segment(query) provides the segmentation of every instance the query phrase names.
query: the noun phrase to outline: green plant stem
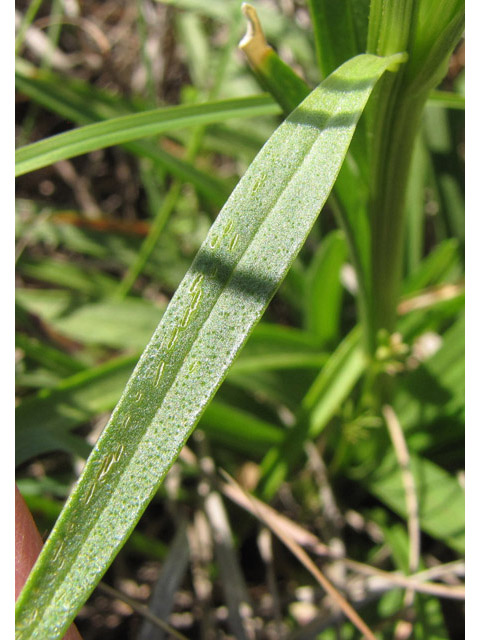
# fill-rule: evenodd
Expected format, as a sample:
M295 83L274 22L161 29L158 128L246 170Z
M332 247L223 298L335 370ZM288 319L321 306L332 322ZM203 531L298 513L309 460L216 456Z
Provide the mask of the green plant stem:
M404 84L404 69L397 74L388 74L382 79L370 112L372 142L369 211L371 230L371 271L370 320L366 328L369 334L367 341L370 354L374 355L378 330L383 328L390 332L394 327L400 286L405 210L405 197L409 166L422 108L427 95L412 101ZM413 25L419 3L412 0L403 0L395 2L388 0L372 0L371 6L367 47L369 51L408 51L411 46Z
M376 101L373 95L370 111L370 132L372 141L369 210L371 229L371 296L369 301L371 321L367 327L370 354L374 355L377 334L380 329L394 331L403 267L403 246L406 211L406 197L410 166L422 112L430 92L445 70L446 62L460 35L463 22L462 11L450 2L438 8L446 11L445 25L440 25L435 43L435 56L429 49L424 52L424 66L416 51L416 42L421 39L426 28L421 19L421 3L416 0L372 0L368 38L368 50L378 55L389 55L393 52L404 51L410 52L411 58L405 67L396 74L386 74L376 89ZM417 75L412 74L412 68L417 69Z
M410 51L413 43L420 2L416 0L371 0L367 45L367 50L378 52L382 51L384 56L389 52Z
M128 293L143 270L162 233L165 226L177 203L182 187L182 181L176 179L173 183L157 212L152 223L147 236L141 246L135 261L127 271L126 275L120 283L116 292L116 296L123 299Z
M411 97L393 79L390 94L382 108L383 112L378 119L378 124L381 147L373 156L372 185L370 203L370 216L372 233L371 254L372 284L371 296L372 314L369 343L370 347L376 344L376 337L380 329L385 329L391 333L394 329L402 275L403 257L403 243L405 224L405 202L411 158L423 108L428 94Z
M337 67L347 59L356 55L366 48L359 41L355 26L353 5L357 0L317 0L307 0L313 29L317 65L322 77L326 77Z

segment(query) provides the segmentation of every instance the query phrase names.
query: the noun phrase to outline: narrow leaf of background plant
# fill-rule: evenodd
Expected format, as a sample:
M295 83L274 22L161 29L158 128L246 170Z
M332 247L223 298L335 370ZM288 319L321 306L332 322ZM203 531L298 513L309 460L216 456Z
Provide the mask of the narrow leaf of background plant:
M17 603L17 638L60 638L129 535L191 433L198 420L304 242L334 183L359 118L378 77L404 59L400 54L386 58L363 54L347 62L321 84L281 125L256 158L220 213L140 360L55 527Z
M75 129L20 148L16 152L15 176L19 176L61 160L67 159L99 149L171 131L175 129L193 125L217 123L230 118L249 117L279 113L279 108L267 95L228 100L216 101L197 105L162 108L115 118Z

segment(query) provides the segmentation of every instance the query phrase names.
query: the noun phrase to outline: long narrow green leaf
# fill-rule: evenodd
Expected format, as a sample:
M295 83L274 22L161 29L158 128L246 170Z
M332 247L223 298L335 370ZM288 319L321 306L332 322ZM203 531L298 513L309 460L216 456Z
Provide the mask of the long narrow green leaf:
M365 356L359 345L359 332L357 327L350 332L344 339L320 373L306 395L303 402L304 407L309 413L309 436L313 438L318 436L334 413L346 399L364 371L367 363Z
M406 295L420 291L424 288L444 282L448 273L452 271L459 259L460 252L459 241L455 238L450 238L438 244L404 283L402 292Z
M364 54L347 62L321 84L281 125L256 158L222 210L144 352L102 436L97 443L80 478L17 601L17 639L60 638L125 541L170 468L239 351L304 242L335 181L358 120L378 78L388 69L397 66L404 56L378 57Z
M452 109L465 110L465 96L460 94L447 91L435 90L430 93L429 100L429 104L437 104L443 107Z
M276 492L301 455L307 438L316 438L326 426L348 396L365 369L366 359L360 344L360 328L358 324L344 339L330 357L304 396L302 403L302 410L296 425L289 431L288 436L280 445L270 449L262 463L262 479L260 490L265 499L270 499Z
M25 309L38 315L57 331L67 337L88 344L109 346L114 348L133 349L140 351L154 330L162 311L162 306L134 297L123 300L105 300L89 302L74 294L63 290L19 289L16 293L16 300Z
M119 117L75 129L20 148L16 152L15 176L20 176L58 161L67 159L99 149L167 132L177 128L202 124L217 123L226 119L276 114L280 110L269 96L253 96L244 98L225 100L196 105L163 108Z
M81 125L86 125L123 115L138 107L121 102L110 94L93 88L77 79L65 82L65 78L41 71L17 59L15 79L17 89L27 95L46 108L69 120ZM224 204L229 194L224 187L224 181L197 169L191 164L164 151L153 141L144 139L125 143L124 148L131 153L142 158L149 158L161 171L165 170L180 179L190 183L214 205L220 207Z
M53 347L41 342L35 338L31 338L18 331L15 336L15 346L21 349L27 357L36 362L47 369L54 371L61 376L71 375L86 369L86 365L81 361Z
M340 276L340 270L347 257L347 247L344 234L340 230L327 235L312 261L307 274L307 295L305 295L305 321L307 329L312 333L318 336L320 342L324 343L333 342L338 338L340 328L339 324L342 295L342 288Z

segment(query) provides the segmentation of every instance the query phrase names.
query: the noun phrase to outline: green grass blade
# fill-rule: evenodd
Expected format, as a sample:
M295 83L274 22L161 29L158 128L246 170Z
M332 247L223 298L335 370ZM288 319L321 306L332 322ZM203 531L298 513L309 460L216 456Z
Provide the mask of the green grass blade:
M460 247L457 238L450 238L438 244L431 252L418 266L417 268L406 280L403 285L403 294L406 295L416 293L427 287L437 285L445 281L449 273L453 270L460 260Z
M136 105L121 101L107 92L92 88L88 84L78 80L67 80L50 72L40 71L21 60L17 60L15 79L17 89L41 105L66 119L81 125L98 124L98 121L128 115L133 110L137 109ZM149 158L160 171L165 170L181 180L190 183L215 206L221 207L225 202L230 192L225 187L223 181L196 168L190 163L168 153L151 140L129 141L123 145L127 151L141 158ZM279 113L280 108L272 103Z
M365 356L360 347L359 327L357 326L343 340L320 373L305 396L303 404L305 410L309 411L309 436L313 438L317 437L325 427L329 420L348 397L353 387L365 370L367 363Z
M73 264L49 258L36 259L34 258L25 258L20 262L19 272L23 275L38 281L44 282L75 291L91 296L109 295L113 292L117 284L115 279L97 269L90 267L84 267L80 268Z
M146 109L146 106L135 103L138 109L134 107L133 103L119 96L105 90L101 90L78 78L64 77L49 70L41 69L21 58L17 57L15 61L15 81L16 89L43 107L62 116L69 121L82 125L90 124L98 120L102 120L128 114L135 110Z
M465 96L460 94L447 91L437 90L433 90L429 96L429 104L437 104L443 107L447 108L460 110L465 111Z
M366 358L360 346L360 328L358 324L344 339L336 349L311 385L302 402L302 411L295 426L289 430L287 438L278 446L270 448L262 463L262 481L260 487L261 495L266 499L270 499L276 492L302 454L306 438L313 439L317 437L346 400L366 367Z
M26 33L28 29L34 20L42 4L43 0L33 0L29 5L25 13L18 29L17 34L15 38L15 55L19 52L24 42Z
M76 358L61 351L56 348L43 343L39 340L30 337L18 331L15 336L15 346L23 351L26 357L46 368L54 371L61 376L64 375L70 375L85 370L86 365Z
M242 451L248 456L265 454L269 448L282 442L285 434L281 427L262 420L243 410L235 408L215 400L206 409L201 419L200 426L215 443L223 444L231 449Z
M165 133L174 129L203 124L215 123L232 118L251 117L278 113L279 109L268 96L254 96L245 98L218 101L197 105L163 108L127 115L78 128L20 148L16 152L15 175L18 176L43 167L58 161L67 159L99 149Z
M313 259L307 273L307 283L305 299L305 321L307 330L318 336L320 343L334 343L338 338L340 331L340 312L343 290L340 277L341 268L347 258L347 247L344 234L340 231L336 231L327 235Z
M348 61L318 87L275 132L247 171L216 220L142 356L84 470L16 603L17 640L63 637L64 632L125 541L167 473L248 336L301 247L332 188L360 116L378 78L400 60L398 56L383 58L364 54Z

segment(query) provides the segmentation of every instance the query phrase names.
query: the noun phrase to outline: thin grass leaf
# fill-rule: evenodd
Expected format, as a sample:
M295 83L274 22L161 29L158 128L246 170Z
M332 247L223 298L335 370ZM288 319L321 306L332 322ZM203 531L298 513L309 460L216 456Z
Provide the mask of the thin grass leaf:
M288 435L279 446L273 447L267 454L262 463L262 473L261 494L269 500L276 492L304 451L304 443L307 438L316 438L341 406L366 368L366 358L360 346L360 327L357 325L338 346L309 388L302 401L302 408L296 425L288 431Z
M111 294L114 290L117 284L115 279L95 268L82 266L82 269L70 262L62 261L43 257L42 259L30 258L22 259L19 270L22 275L32 279L62 287L91 296L98 296Z
M444 214L446 225L451 233L463 243L465 242L465 202L461 182L456 180L453 176L446 174L439 176L439 189L442 197Z
M446 281L448 275L459 261L460 249L458 240L454 238L450 238L438 244L424 260L419 264L417 269L410 275L403 285L403 292L405 295L415 293L429 286L436 285Z
M258 456L267 452L270 447L280 444L284 438L284 432L280 427L259 419L245 411L237 409L215 400L208 406L203 415L199 425L215 443L223 444L234 450L243 451L251 456Z
M278 128L247 171L216 220L140 360L124 392L17 601L17 640L36 638L60 638L125 541L167 473L248 336L304 242L330 192L348 148L355 126L379 76L403 61L403 56L379 57L364 54L347 62L326 80Z
M445 108L462 110L463 112L465 109L465 96L458 93L454 93L449 91L435 90L430 93L429 100L429 104L437 104Z
M17 65L15 80L17 89L27 95L46 108L69 120L81 125L98 124L98 121L125 115L131 115L131 111L140 108L141 105L123 103L107 92L96 89L87 84L77 80L68 82L63 78L52 73L41 72L23 61ZM229 194L223 181L195 168L192 164L170 154L163 150L154 142L147 140L138 140L125 143L124 148L131 153L141 158L149 158L160 171L165 171L182 180L190 183L215 206L222 207Z
M34 20L42 4L43 0L33 0L29 5L23 17L17 32L15 39L15 53L17 54L22 47L24 42L26 33L28 29Z
M140 140L124 144L126 150L141 158L147 158L151 160L155 168L161 172L165 170L180 180L191 184L214 205L220 207L224 205L230 191L226 188L225 181L198 169L190 162L183 160L172 155L161 149L158 145L147 140Z
M240 374L251 373L257 371L293 369L311 368L317 370L323 366L328 359L328 353L280 353L268 355L268 354L250 357L245 357L237 360L234 366L234 371Z
M19 176L62 160L69 159L99 149L161 134L177 128L202 124L217 123L226 119L276 114L280 110L268 96L255 96L237 99L217 101L205 104L156 109L149 111L127 115L78 128L20 148L16 152L15 175Z
M331 418L348 396L367 366L365 355L360 347L359 327L357 326L348 334L336 350L320 373L304 398L303 405L304 409L309 412L309 436L313 438L317 437L325 427Z
M83 362L53 347L43 343L36 339L27 336L17 331L15 338L15 346L21 349L24 353L26 357L61 376L71 375L77 372L85 370L86 366Z
M100 120L106 119L128 114L146 107L143 103L132 102L120 96L98 88L80 79L60 75L48 70L38 68L24 59L16 57L15 62L15 79L16 89L47 109L62 116L69 121L84 125Z
M334 342L338 337L340 332L340 316L342 295L343 291L340 276L340 270L347 258L347 247L344 234L339 231L329 233L315 255L308 270L305 300L305 323L308 330L317 336L322 343Z

